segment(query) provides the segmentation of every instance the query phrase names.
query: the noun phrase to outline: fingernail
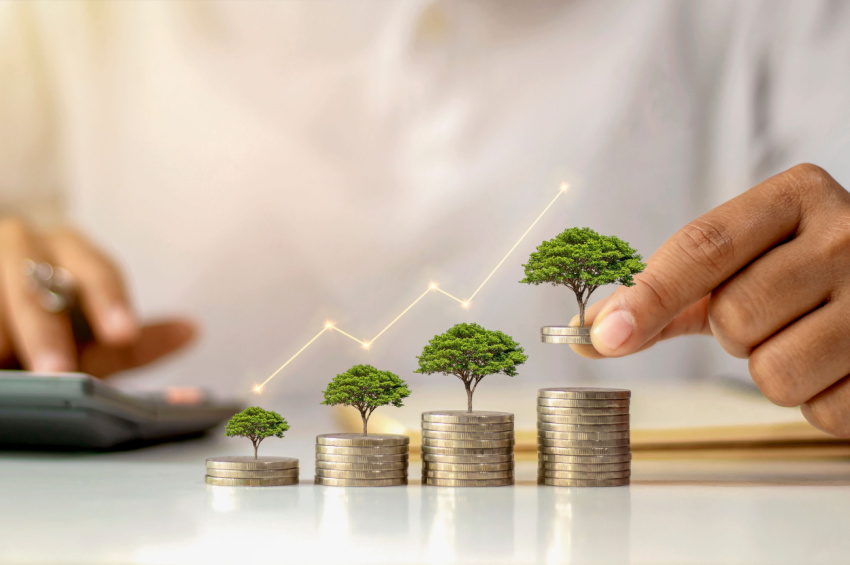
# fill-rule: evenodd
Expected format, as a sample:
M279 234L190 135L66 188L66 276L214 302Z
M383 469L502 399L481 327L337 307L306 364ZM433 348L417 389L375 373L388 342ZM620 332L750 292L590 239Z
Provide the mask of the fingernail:
M620 310L615 310L603 318L592 330L593 338L593 342L611 351L615 351L620 347L630 338L634 331L635 327L635 322L633 317L628 311Z
M126 308L120 307L113 307L106 315L104 321L105 329L111 336L118 337L126 337L134 335L136 331L136 324L134 318Z
M60 372L67 372L75 370L75 364L65 356L61 354L53 352L46 352L36 356L33 362L33 372L40 372L49 373Z

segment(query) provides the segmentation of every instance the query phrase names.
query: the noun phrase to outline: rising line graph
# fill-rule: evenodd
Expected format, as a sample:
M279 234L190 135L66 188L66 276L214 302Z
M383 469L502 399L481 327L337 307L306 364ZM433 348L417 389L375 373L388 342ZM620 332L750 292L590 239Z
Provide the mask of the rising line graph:
M336 332L358 343L365 349L370 349L376 340L382 336L406 314L428 295L434 292L439 293L459 303L462 308L468 309L473 300L530 232L561 196L569 190L570 184L562 183L558 192L531 224L468 298L462 299L442 289L435 283L430 283L427 289L422 293L372 338L367 340L362 340L339 328L332 322L326 322L323 328L300 348L263 382L253 387L253 392L260 394L269 382L279 375L283 370L323 335L328 332Z

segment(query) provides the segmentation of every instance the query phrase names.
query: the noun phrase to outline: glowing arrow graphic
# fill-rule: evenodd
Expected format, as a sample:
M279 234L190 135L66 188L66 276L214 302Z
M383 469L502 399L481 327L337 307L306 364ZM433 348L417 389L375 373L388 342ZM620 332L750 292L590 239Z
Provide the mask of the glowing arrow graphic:
M375 341L387 331L418 303L429 294L436 291L457 302L464 308L468 308L473 298L477 295L529 233L561 196L569 190L569 185L564 183L555 197L554 197L487 276L467 299L461 299L441 289L437 284L433 283L408 306L370 340L362 340L338 328L331 322L327 322L322 330L313 337L262 383L252 388L254 392L261 393L265 386L321 336L328 331L336 332L358 343L365 349L371 348Z

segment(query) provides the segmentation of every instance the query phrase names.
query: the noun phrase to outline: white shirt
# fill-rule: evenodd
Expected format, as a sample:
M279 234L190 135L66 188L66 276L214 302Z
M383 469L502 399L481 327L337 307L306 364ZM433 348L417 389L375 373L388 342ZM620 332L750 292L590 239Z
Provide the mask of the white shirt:
M566 181L572 185L484 287L467 312L439 293L428 295L367 351L337 332L323 335L266 387L272 397L304 393L316 398L332 376L361 361L398 373L415 388L439 383L457 388L451 377L415 375L416 356L428 339L460 321L474 321L514 336L531 356L514 380L492 376L482 388L547 383L615 383L637 378L702 378L729 371L746 376L746 363L728 358L713 340L698 337L675 340L629 358L597 362L581 359L562 347L539 344L539 325L566 324L577 311L573 295L565 288L521 286L522 264L537 244L572 226L586 226L627 240L647 257L684 223L800 160L821 164L846 186L850 183L850 9L839 3L609 2L294 1L273 3L0 3L0 172L0 193L8 210L35 216L57 208L120 259L144 315L184 312L198 319L205 331L191 352L127 377L130 384L202 384L225 394L247 394L316 334L327 320L362 340L370 339L433 282L461 299L470 295Z

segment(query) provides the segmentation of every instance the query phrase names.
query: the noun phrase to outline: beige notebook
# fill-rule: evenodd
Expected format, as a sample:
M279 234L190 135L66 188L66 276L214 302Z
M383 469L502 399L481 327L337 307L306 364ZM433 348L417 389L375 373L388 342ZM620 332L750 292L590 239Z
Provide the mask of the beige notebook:
M678 382L652 382L643 381L605 385L631 389L631 447L636 458L727 457L791 458L806 457L850 457L850 441L832 437L811 426L796 408L784 408L773 405L756 390L741 386L731 386L722 381ZM465 408L465 395L459 386L416 390L401 408L380 408L371 416L369 432L405 434L411 437L411 456L417 456L421 439L420 424L422 411ZM517 459L536 457L536 389L518 391L514 389L490 390L483 394L483 389L476 393L475 407L479 409L508 411L515 414L516 442L515 451ZM359 413L352 408L338 407L336 414L345 430L355 432L362 429Z

